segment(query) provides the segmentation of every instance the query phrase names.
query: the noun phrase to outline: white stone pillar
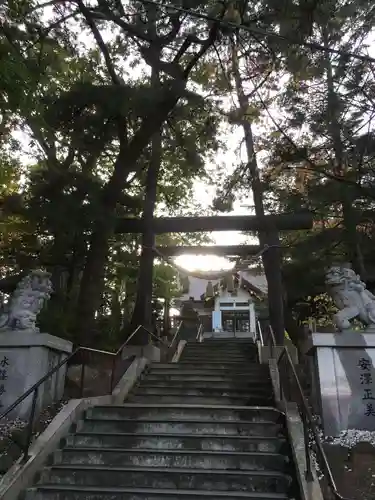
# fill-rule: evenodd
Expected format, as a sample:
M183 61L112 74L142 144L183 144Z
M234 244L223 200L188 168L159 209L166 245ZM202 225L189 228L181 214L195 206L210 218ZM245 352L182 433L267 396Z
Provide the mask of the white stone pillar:
M250 327L250 331L255 337L256 331L256 323L255 306L253 302L251 301L249 305L249 315Z

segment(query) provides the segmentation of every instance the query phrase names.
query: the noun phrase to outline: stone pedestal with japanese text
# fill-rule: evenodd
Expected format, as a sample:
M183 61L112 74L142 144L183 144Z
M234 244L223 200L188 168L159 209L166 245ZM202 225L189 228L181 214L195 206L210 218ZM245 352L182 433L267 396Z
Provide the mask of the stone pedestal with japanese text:
M0 414L8 408L22 395L68 355L72 352L72 342L47 334L38 333L26 330L1 331L0 341ZM42 384L39 389L36 409L37 413L62 397L64 389L66 367L64 366ZM32 402L32 395L15 408L9 416L11 418L25 418L29 413Z
M347 331L340 333L312 333L307 352L313 356L313 382L315 386L312 391L317 395L322 417L324 432L326 436L338 436L342 430L353 429L375 431L375 333Z

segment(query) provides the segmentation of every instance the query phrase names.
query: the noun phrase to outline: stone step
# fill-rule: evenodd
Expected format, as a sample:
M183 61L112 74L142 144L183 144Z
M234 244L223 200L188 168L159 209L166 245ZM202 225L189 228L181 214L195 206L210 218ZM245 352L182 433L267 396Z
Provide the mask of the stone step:
M249 354L242 353L240 354L231 354L224 351L222 353L218 352L205 353L201 352L193 352L184 350L181 355L180 359L187 357L196 359L205 359L209 360L210 359L217 360L224 359L230 361L240 361L257 364L255 353Z
M182 351L182 356L188 355L192 357L196 356L197 357L227 357L225 356L232 357L237 358L237 357L249 359L253 359L253 363L257 363L257 351L244 351L236 353L234 352L231 353L224 349L222 350L211 349L206 351L203 351L196 349L193 350L186 348Z
M251 362L241 363L227 363L225 360L217 361L200 360L188 359L187 361L181 360L177 363L172 364L175 366L165 365L161 365L159 368L154 365L150 366L147 371L155 372L159 370L199 370L223 372L236 373L261 374L269 373L269 365L262 365Z
M164 380L161 376L159 380L149 380L147 377L139 383L138 387L145 388L153 387L151 388L162 387L188 389L203 389L208 388L214 390L218 390L225 389L223 390L244 391L250 389L255 392L268 391L272 390L271 381L270 379L262 380L258 382L238 379L236 380L224 382L220 381L192 380L178 381L180 380Z
M214 351L224 351L237 353L240 352L247 352L256 351L257 347L253 344L249 344L245 343L239 344L215 343L205 344L204 343L198 344L193 344L189 342L185 347L185 349L195 351L213 352Z
M236 367L240 369L240 371L247 371L249 366L257 364L248 360L239 362L235 361L234 362L229 360L224 356L220 358L216 359L208 359L205 357L199 358L201 357L193 357L181 356L178 364L195 364L204 365L206 364L211 366L220 368L221 367L232 369Z
M53 465L101 465L119 467L149 467L191 469L207 469L261 471L283 471L288 460L283 455L272 453L264 453L213 451L157 450L105 448L99 447L95 448L91 447L66 447L55 452Z
M254 343L253 338L252 336L246 337L236 337L232 336L232 337L225 338L217 337L211 337L204 340L204 342L210 342L223 341L221 340L232 342L239 342L237 343L243 342ZM212 334L213 332L207 332L205 333ZM214 332L214 336L215 335L218 332Z
M190 348L205 349L221 349L225 348L229 350L256 349L256 345L254 343L243 341L245 342L229 342L222 340L207 342L198 343L194 342L188 342L186 347Z
M186 489L175 490L171 489L167 490L157 489L159 490L139 488L124 488L112 487L105 488L82 486L49 485L51 486L41 486L28 490L25 500L205 500L208 498L215 500L222 498L233 500L240 500L245 498L253 500L288 500L288 494L279 493L264 493L240 492L196 490Z
M109 468L98 466L85 466L80 464L75 466L54 466L44 470L40 479L41 484L71 485L109 487L116 485L116 487L125 487L181 490L179 489L204 490L208 491L215 490L233 492L238 491L284 493L288 491L291 481L288 475L278 472L259 472L202 469L195 469L185 470L177 468L125 467L113 467Z
M255 353L257 352L256 348L246 349L235 349L237 350L229 349L224 347L220 349L214 348L192 348L188 346L184 348L183 353L189 353L193 355L204 355L208 356L213 355L226 355L236 357L240 357L257 354Z
M177 436L181 434L193 434L197 436L217 435L220 436L224 435L229 437L234 436L259 437L263 436L276 437L283 437L285 432L283 425L272 422L263 422L226 420L208 422L207 420L201 421L197 419L178 421L179 420L141 419L106 419L90 419L77 422L77 432L117 433L150 434L150 435L167 434L173 434Z
M215 350L221 350L226 349L236 351L247 350L245 351L255 350L258 348L254 344L242 343L238 344L232 343L229 344L224 342L213 342L208 344L203 342L201 345L201 349L208 350L210 349ZM193 345L189 343L185 346L194 349L199 349L198 345Z
M220 352L213 352L209 353L199 352L193 352L188 350L184 350L181 355L180 359L188 357L194 359L219 360L223 359L231 362L236 361L258 364L257 363L256 353L245 353L233 354L225 352L226 351Z
M203 342L192 341L188 341L187 344L190 348L191 346L195 347L199 346L203 347L212 346L218 347L223 346L227 346L230 348L239 348L247 346L247 347L256 346L251 338L246 339L244 338L237 342L235 339L225 338L219 338L217 339L207 339Z
M244 342L238 342L240 343L232 342L225 342L220 340L213 342L204 342L200 343L190 342L187 343L186 347L199 349L199 348L207 350L210 349L223 349L225 348L229 350L255 349L256 349L256 345L254 343Z
M182 352L182 355L186 355L204 357L209 357L213 356L220 357L224 356L234 358L243 358L247 359L250 357L256 357L257 352L255 350L251 350L247 351L243 350L237 352L235 351L229 351L226 349L219 350L217 349L209 349L205 350L185 348Z
M230 364L227 369L224 363L224 368L221 368L222 363L219 364L215 363L211 365L210 363L206 363L203 365L200 363L172 363L168 364L160 363L155 363L149 366L148 372L154 372L166 370L195 370L211 372L213 371L218 372L241 373L256 374L260 373L265 374L269 374L269 369L268 365L262 364L250 363L245 366L247 367L239 368L233 368Z
M114 448L151 449L172 449L216 451L270 452L271 453L283 453L286 448L286 439L264 436L260 437L238 436L199 435L187 434L166 434L152 435L148 434L116 433L105 433L103 434L91 432L92 433L80 433L72 434L66 437L63 443L68 446Z
M169 380L176 383L180 383L189 382L193 383L202 382L218 382L232 384L252 384L257 385L262 381L262 386L271 384L272 380L269 374L229 373L225 374L225 370L221 372L217 371L206 372L203 370L158 370L145 374L140 381L164 381ZM181 377L185 377L185 380L180 380Z
M143 384L134 388L132 395L136 396L157 395L163 398L166 396L172 396L189 397L191 396L208 397L212 398L221 396L228 397L235 399L239 399L243 398L248 399L255 398L259 398L263 396L263 391L261 390L256 391L248 387L236 387L233 385L229 388L218 388L210 386L206 387L198 386L200 387L172 387L167 385L159 386L145 385Z
M269 370L247 369L240 366L234 366L222 365L212 366L209 364L197 364L193 365L189 363L178 363L176 368L172 367L160 368L156 369L151 367L144 375L157 375L165 373L166 374L177 375L181 374L186 375L196 375L219 376L225 376L233 378L245 377L249 378L270 377Z
M137 404L105 405L89 408L86 412L86 419L92 418L105 420L108 419L156 419L162 422L166 420L174 420L178 422L196 420L200 422L220 422L221 420L239 423L243 420L255 422L272 422L276 423L283 421L284 415L280 412L271 407L253 407L235 406L231 407L216 405L162 404Z
M232 381L239 380L257 380L255 376L250 376L246 374L238 374L232 376L224 373L215 375L216 374L201 374L194 371L188 372L180 372L176 370L170 373L154 372L146 374L143 378L149 381L156 380L172 380L184 382L185 381L208 381L228 382L228 378Z
M236 337L231 337L224 338L217 337L213 337L204 339L204 341L200 343L196 341L189 342L189 346L191 344L210 344L212 343L217 344L221 343L230 344L250 344L254 345L254 341L252 337ZM211 332L206 332L209 333Z
M235 371L252 371L257 372L257 370L247 370L247 366L250 362L245 360L235 361L231 361L230 359L223 357L217 359L213 358L207 359L209 358L189 357L183 357L179 360L179 365L194 364L198 365L205 366L205 364L214 365L216 364L217 367L226 367ZM215 368L215 366L212 367Z
M171 403L205 404L218 405L225 405L229 406L234 405L240 405L244 406L249 405L268 405L272 404L274 400L272 396L263 396L259 394L252 394L248 396L232 396L230 395L226 396L222 395L214 396L199 395L195 396L174 395L163 395L162 393L150 395L151 394L141 394L137 395L136 393L129 395L126 401L136 403L156 403L158 402L162 404Z
M266 365L257 365L252 363L246 364L236 364L221 362L210 362L180 361L179 363L175 363L174 366L163 366L157 367L153 366L149 367L145 373L157 373L161 371L192 372L198 371L199 372L204 372L208 374L219 374L240 375L244 374L250 376L260 376L269 375L269 367Z
M201 342L194 340L189 341L188 344L189 346L193 345L204 346L209 344L213 344L218 345L223 344L231 346L251 345L255 345L252 337L246 337L248 338L240 337L226 337L228 338L218 337L214 338L210 337L211 338L205 338L203 342Z
M219 364L223 364L241 367L246 368L248 364L253 364L253 360L248 358L234 358L228 357L224 355L220 356L209 356L211 357L203 356L198 356L182 355L179 360L179 364L184 363L193 363L202 364L209 363L215 364L215 363Z
M231 358L224 355L222 356L213 356L209 357L205 356L198 356L182 355L179 360L179 364L195 363L196 364L222 364L241 367L245 370L249 364L254 364L253 360L245 358Z
M207 344L203 343L199 344L195 344L188 342L184 349L209 352L214 351L223 351L225 350L229 352L234 352L234 353L246 351L247 352L256 351L257 347L253 344L244 343L238 344L231 343L231 344L220 342Z

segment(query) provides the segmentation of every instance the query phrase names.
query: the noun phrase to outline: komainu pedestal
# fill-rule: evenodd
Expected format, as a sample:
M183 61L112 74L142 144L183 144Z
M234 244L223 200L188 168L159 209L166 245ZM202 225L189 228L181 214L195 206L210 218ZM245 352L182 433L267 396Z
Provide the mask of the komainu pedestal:
M47 373L72 352L72 343L63 339L47 334L31 334L27 332L19 332L15 335L10 335L6 333L0 333L0 414L4 411ZM42 384L39 389L37 405L36 409L38 413L43 409L62 398L65 382L66 366L64 366ZM30 410L32 402L32 396L30 396L11 413L10 417L26 418Z
M309 351L314 360L313 392L318 400L322 417L324 432L326 436L338 436L342 430L353 429L375 431L375 335L371 333L351 331L345 331L339 334L335 333L312 333Z
M41 270L34 270L20 281L5 310L1 311L0 318L0 414L8 408L21 396L67 356L72 352L72 343L63 339L51 335L40 333L36 325L37 316L50 296L52 289L49 273ZM54 375L50 377L39 387L36 409L37 413L62 397L65 381L66 366L62 366ZM16 407L8 417L12 418L19 417L24 419L28 415L32 402L32 394L24 402Z

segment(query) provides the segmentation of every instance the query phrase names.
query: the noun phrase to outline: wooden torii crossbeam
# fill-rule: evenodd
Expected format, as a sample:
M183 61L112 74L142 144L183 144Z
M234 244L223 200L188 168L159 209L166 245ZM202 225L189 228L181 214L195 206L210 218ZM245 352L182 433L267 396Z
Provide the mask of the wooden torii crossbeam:
M303 212L294 214L266 215L264 217L248 216L234 216L190 217L176 217L154 218L153 221L153 234L192 232L225 231L275 231L310 229L312 226L312 215L308 212ZM122 218L117 221L116 233L144 233L144 220L135 218Z
M258 254L262 248L258 245L215 245L211 246L205 245L200 245L198 246L160 246L156 247L157 253L160 253L167 257L174 257L186 254L193 255L214 255L232 257L230 256L244 257Z

